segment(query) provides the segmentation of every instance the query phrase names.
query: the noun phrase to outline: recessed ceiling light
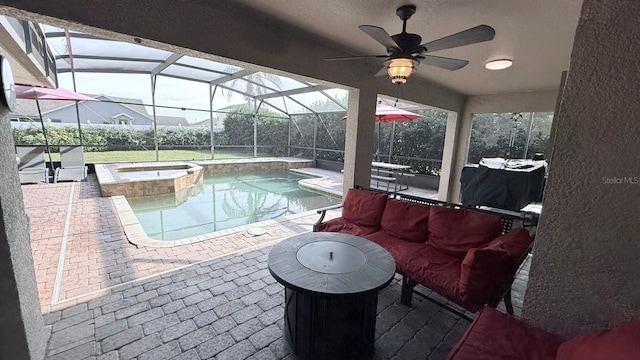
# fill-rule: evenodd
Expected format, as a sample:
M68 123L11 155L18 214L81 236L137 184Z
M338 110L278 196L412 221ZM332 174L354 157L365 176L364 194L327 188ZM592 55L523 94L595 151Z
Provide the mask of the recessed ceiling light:
M485 64L485 68L489 70L502 70L511 67L513 62L509 59L498 59L496 60L489 61Z

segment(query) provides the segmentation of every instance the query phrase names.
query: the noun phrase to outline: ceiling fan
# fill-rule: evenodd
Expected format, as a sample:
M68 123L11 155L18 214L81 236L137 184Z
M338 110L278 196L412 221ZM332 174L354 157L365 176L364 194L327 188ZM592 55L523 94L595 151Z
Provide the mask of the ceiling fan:
M360 25L358 28L387 48L387 55L358 56L331 58L323 59L327 61L346 60L369 58L388 58L384 62L384 66L375 76L381 76L387 73L391 78L392 82L396 84L404 84L420 62L448 70L457 70L467 65L469 61L459 59L429 55L428 54L436 51L468 45L491 40L495 37L495 30L487 25L480 25L442 38L421 44L422 39L419 35L406 32L406 22L416 11L416 5L405 5L397 8L396 13L403 22L402 33L391 36L381 27L370 25Z

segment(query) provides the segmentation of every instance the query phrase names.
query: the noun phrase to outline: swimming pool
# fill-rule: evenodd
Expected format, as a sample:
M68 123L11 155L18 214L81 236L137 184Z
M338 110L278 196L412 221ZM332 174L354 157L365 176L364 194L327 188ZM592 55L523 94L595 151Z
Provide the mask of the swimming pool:
M300 189L297 181L306 177L283 170L273 170L269 171L226 174L204 178L203 183L173 194L138 197L126 197L144 231L151 239L170 241L204 234L311 210L340 203L340 199Z

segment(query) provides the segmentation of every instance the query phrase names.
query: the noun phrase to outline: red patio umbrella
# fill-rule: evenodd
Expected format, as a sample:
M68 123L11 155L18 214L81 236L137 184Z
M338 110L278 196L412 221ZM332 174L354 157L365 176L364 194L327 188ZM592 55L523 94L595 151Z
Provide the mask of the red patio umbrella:
M72 101L97 101L96 99L73 91L61 88L46 88L22 85L16 85L15 88L16 94L16 98L21 99L31 99L36 100L36 103L40 119L47 152L49 154L51 169L53 169L53 163L52 163L46 131L39 103L39 100L49 100ZM78 117L78 126L80 132L80 121Z
M378 123L378 142L376 155L379 153L380 145L380 123L394 122L390 139L389 162L391 162L392 150L392 146L395 129L395 122L401 121L414 120L422 117L421 115L405 110L395 107L379 102L376 106L376 117L375 122ZM346 120L346 116L341 119Z
M15 86L16 94L16 98L26 99L43 100L79 101L97 101L94 98L65 89L61 88L46 88L31 86L17 85Z
M376 106L376 123L385 122L393 122L400 121L413 120L422 117L421 115L408 111L388 105L383 103L378 103ZM346 116L341 119L346 121L347 117Z

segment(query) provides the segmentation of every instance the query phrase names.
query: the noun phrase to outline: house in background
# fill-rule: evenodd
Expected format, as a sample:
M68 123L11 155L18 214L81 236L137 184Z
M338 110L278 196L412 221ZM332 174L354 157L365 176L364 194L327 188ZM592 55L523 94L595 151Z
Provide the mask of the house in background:
M101 95L92 95L97 101L84 101L78 102L78 110L81 126L109 126L114 125L131 127L139 130L143 130L153 126L153 115L149 115L141 99L135 99ZM45 122L55 126L76 125L78 121L75 102L43 100L38 102ZM19 99L15 110L10 116L13 127L24 126L31 122L39 122L37 106L35 101ZM158 126L171 127L191 126L186 118L181 117L156 115Z
M214 132L220 132L224 131L224 121L229 114L243 108L247 108L247 104L243 103L243 104L230 105L219 109L213 112L213 124ZM196 122L191 126L210 128L210 120L211 119L207 118Z
M168 116L164 116L156 115L156 120L158 124L158 126L171 127L181 127L194 126L188 122L186 118L182 117Z

